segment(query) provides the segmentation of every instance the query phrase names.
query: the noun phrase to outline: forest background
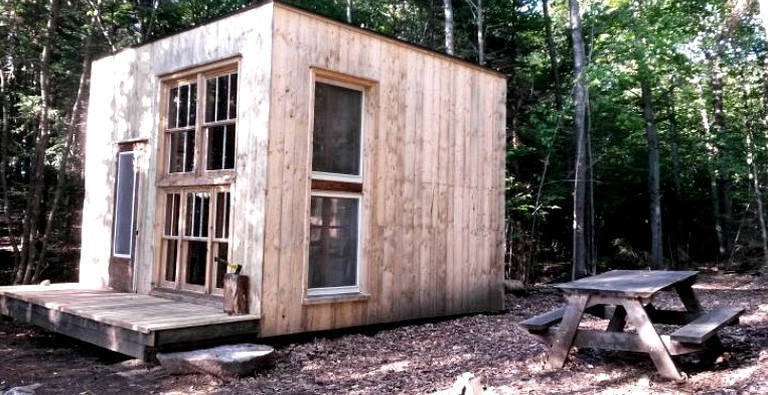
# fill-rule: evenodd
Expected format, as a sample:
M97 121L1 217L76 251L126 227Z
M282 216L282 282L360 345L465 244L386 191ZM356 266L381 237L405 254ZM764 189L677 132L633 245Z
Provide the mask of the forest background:
M531 284L553 268L567 267L571 276L578 277L609 268L683 268L704 266L755 272L768 268L768 241L762 192L768 177L768 65L766 33L760 11L768 12L768 0L288 0L284 1L330 17L489 67L508 76L505 277ZM247 0L0 0L0 284L39 282L42 278L75 281L83 191L84 135L91 61L99 56L197 25L247 5Z

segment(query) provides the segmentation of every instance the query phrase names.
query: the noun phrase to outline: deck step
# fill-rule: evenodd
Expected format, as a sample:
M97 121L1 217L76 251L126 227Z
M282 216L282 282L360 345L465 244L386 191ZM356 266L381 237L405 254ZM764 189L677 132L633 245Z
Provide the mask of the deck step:
M677 330L670 335L670 339L683 343L702 344L717 333L718 330L727 325L738 323L739 317L745 310L742 308L720 308L708 312L700 316L686 325Z
M565 312L565 307L563 307L558 309L542 314L536 316L520 322L520 325L531 332L540 332L548 330L548 328L559 323L562 319Z

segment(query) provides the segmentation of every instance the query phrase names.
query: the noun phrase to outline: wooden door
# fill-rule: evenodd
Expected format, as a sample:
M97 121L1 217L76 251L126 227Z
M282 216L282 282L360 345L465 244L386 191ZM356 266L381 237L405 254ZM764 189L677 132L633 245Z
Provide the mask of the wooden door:
M133 143L121 146L116 158L115 189L113 207L113 222L111 255L109 265L109 286L114 289L122 291L135 292L134 276L135 270L135 245L137 233L136 222L136 215L138 208L138 173L136 169L136 151Z

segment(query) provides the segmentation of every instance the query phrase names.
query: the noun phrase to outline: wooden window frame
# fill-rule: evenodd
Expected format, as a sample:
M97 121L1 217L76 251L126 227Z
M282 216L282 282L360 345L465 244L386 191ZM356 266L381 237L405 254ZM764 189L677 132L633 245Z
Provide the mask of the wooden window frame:
M214 247L223 243L227 243L227 257L231 257L232 244L230 237L232 233L232 213L231 209L232 191L228 186L191 186L182 188L167 188L162 190L160 204L163 219L167 218L167 202L170 195L179 194L178 212L175 225L175 234L166 234L166 221L162 221L160 238L161 242L160 249L159 280L160 288L223 296L223 288L216 288L218 263L215 258L217 252ZM190 208L187 202L187 196L192 193L206 193L209 197L206 236L188 235L186 220ZM201 285L187 283L187 262L189 251L189 242L206 242L205 283ZM217 221L217 205L220 193L228 193L228 218L225 223L224 237L217 237L216 231ZM174 264L175 272L174 280L169 282L166 278L167 264L167 250L169 241L176 241L176 256Z
M138 176L136 171L137 161L136 151L132 148L121 149L117 154L116 159L115 194L114 214L113 216L114 220L112 232L112 246L111 251L113 257L127 259L133 259L135 238L133 234L128 234L128 253L124 254L117 251L118 228L122 225L121 215L118 211L121 206L120 202L121 192L121 185L120 168L123 155L130 155L133 162L132 166L133 170L133 183L130 193L132 198L130 204L130 215L128 225L131 233L133 233L134 224L136 220L137 210L135 188L138 181Z
M304 289L308 304L314 300L337 296L345 297L363 294L364 289L363 278L364 269L363 245L364 185L365 163L364 159L368 100L375 82L370 80L351 76L320 68L312 68L310 96L309 151L313 152L315 109L315 98L317 82L358 91L361 95L360 121L359 130L360 146L358 155L359 165L359 174L352 174L334 173L312 170L312 158L308 164L311 177L309 196L306 212L309 219L312 197L331 197L353 199L357 199L357 226L356 243L357 243L355 284L350 286L309 288L309 272L311 264L309 256L309 237L307 237ZM307 220L307 232L311 226Z
M195 184L222 184L234 182L237 163L236 159L239 111L241 100L240 68L239 59L218 62L186 71L178 72L161 77L162 92L161 97L160 135L158 150L158 186L163 187L174 187ZM174 87L193 83L197 86L196 120L194 128L194 140L193 167L192 171L171 172L170 165L171 160L170 143L172 133L184 130L192 130L188 127L168 129L170 91ZM207 99L206 92L208 79L227 75L237 73L236 113L234 118L223 120L206 121L206 113ZM209 169L207 167L210 152L208 150L208 130L214 127L234 125L235 129L235 139L233 153L233 168Z
M362 217L363 195L359 193L353 193L330 191L312 191L311 197L333 198L346 199L352 199L357 201L357 216L356 220L357 224L357 230L355 242L357 247L356 250L355 284L347 286L327 287L309 288L308 281L304 283L307 284L307 296L309 297L348 294L358 294L362 292L361 286L362 272L361 264L362 260ZM309 264L306 269L309 270Z
M233 186L236 179L237 157L237 140L241 103L241 70L239 57L234 57L209 64L160 76L161 82L159 132L157 155L158 159L157 173L158 201L156 239L161 242L156 255L155 284L160 290L221 297L224 289L216 287L219 262L214 258L218 253L218 245L226 243L226 255L231 260L233 215L232 208ZM194 164L191 172L170 172L171 158L170 136L173 131L192 128L169 129L168 119L171 114L169 101L172 88L180 85L196 83L196 107L194 131ZM236 78L235 106L226 105L226 119L207 121L206 116L207 98L206 92L208 79L222 77ZM204 192L209 193L208 222L208 232L206 237L186 236L185 226L187 205L187 193ZM210 151L208 144L210 128L234 124L234 141L231 145L232 151L224 149L223 159L226 154L232 155L232 168L208 169ZM189 242L206 241L205 285L187 284L187 259L191 249ZM227 227L224 238L217 238L215 233L218 192L228 192L228 209ZM166 202L168 194L179 194L179 202L177 223L178 233L172 236L166 234L165 224L167 212ZM172 281L166 280L169 241L176 241L175 275ZM225 97L216 95L215 100L232 98L229 94ZM228 93L233 84L231 78L228 82ZM213 110L218 111L218 100Z

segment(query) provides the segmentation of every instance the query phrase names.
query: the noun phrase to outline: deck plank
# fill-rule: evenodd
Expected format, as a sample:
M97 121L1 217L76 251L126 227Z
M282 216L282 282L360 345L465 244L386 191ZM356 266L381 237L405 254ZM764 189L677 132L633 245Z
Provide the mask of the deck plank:
M111 290L87 288L76 284L62 284L0 287L0 314L4 315L106 348L142 359L160 348L176 346L178 342L213 342L218 337L257 336L259 327L259 315L227 315L223 309L172 300L154 296L116 292Z

